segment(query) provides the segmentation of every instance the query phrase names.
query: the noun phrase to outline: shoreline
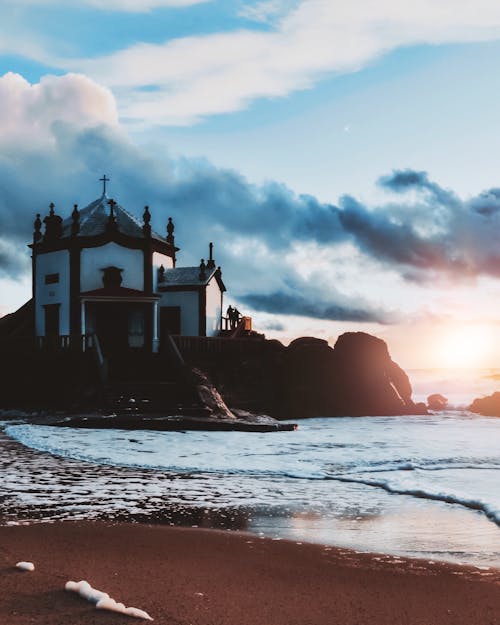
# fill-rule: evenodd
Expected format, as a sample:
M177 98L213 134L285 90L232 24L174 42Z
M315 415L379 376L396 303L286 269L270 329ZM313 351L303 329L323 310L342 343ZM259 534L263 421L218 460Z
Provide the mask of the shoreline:
M5 525L28 522L91 521L138 523L173 526L240 530L275 538L287 539L409 558L431 558L436 561L483 566L499 566L500 552L498 529L481 514L456 506L408 497L398 501L383 491L378 492L380 513L360 515L329 516L313 505L307 509L296 503L300 493L284 479L283 487L293 489L280 505L264 495L261 499L253 499L257 488L254 477L241 475L236 479L213 478L203 472L167 471L137 466L123 466L67 457L47 450L37 450L0 431L0 469L3 479L0 483L0 524ZM138 442L123 431L113 443L128 446ZM315 482L312 486L323 484L328 488L328 482ZM445 541L435 539L442 534ZM443 534L455 537L452 541ZM417 536L420 542L414 547Z
M99 611L76 595L64 591L65 581L85 579L94 587L109 593L114 599L147 611L158 623L204 625L262 625L270 623L274 625L411 625L431 623L435 625L500 624L500 570L463 566L357 552L322 545L263 538L244 532L158 526L154 525L93 522L59 522L21 526L0 527L0 571L2 594L0 601L0 623L23 625L32 622L45 625L70 622L74 625L131 622L124 616ZM18 560L33 561L35 572L20 572L13 567Z

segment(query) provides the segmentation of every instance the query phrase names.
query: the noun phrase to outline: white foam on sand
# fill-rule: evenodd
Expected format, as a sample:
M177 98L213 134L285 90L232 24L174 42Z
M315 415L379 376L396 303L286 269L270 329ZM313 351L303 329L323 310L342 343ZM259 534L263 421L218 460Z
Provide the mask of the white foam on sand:
M26 571L34 571L35 567L33 563L31 562L21 561L17 563L16 562L16 567L21 570Z
M133 607L127 607L122 603L117 602L106 593L93 588L87 581L83 580L78 582L68 581L64 587L68 591L75 592L88 601L95 604L96 608L115 612L136 618L153 621L153 618L146 612L140 609Z

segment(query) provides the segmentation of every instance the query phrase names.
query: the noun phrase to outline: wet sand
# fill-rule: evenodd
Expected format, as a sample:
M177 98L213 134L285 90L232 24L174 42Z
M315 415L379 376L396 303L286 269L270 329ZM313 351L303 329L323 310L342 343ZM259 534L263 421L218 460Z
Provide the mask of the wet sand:
M85 579L117 600L145 610L160 624L225 625L476 625L500 623L500 572L368 554L363 554L317 545L260 539L251 534L202 529L126 524L60 522L51 524L0 527L0 624L5 625L68 625L81 625L135 622L125 616L99 611L78 596L63 590L65 581ZM12 566L19 560L34 561L35 572L20 572Z

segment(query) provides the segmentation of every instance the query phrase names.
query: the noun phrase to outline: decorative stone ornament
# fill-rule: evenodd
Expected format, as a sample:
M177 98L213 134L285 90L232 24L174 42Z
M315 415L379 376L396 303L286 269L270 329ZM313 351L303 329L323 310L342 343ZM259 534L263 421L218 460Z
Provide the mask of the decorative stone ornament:
M209 258L207 264L207 268L211 269L215 268L215 262L213 258L213 247L214 247L212 242L210 242L209 245Z
M107 202L110 207L110 213L108 219L107 225L107 229L108 231L112 231L117 230L117 225L116 218L114 210L116 204L115 200L111 199Z
M173 235L175 227L171 217L168 218L167 231L167 235L166 239L169 244L174 245L175 236L174 238L174 233Z
M151 228L150 224L151 216L149 209L149 206L146 205L144 209L143 218L144 225L143 226L143 230L144 234L147 238L151 236Z
M36 243L41 240L42 236L41 230L42 224L39 213L37 213L36 218L33 225L34 225L33 241Z
M80 215L78 209L78 205L74 204L73 210L71 215L72 219L71 231L71 235L74 236L78 235L78 234L80 230L80 225L79 221Z
M199 276L200 281L204 281L206 278L206 265L204 259L201 259L200 265L200 269Z
M49 206L49 215L44 218L43 222L45 226L44 240L49 242L61 238L62 234L62 219L59 215L55 214L55 206L53 202Z
M104 288L120 288L123 279L121 273L124 270L114 266L110 266L102 269L103 273L103 282Z

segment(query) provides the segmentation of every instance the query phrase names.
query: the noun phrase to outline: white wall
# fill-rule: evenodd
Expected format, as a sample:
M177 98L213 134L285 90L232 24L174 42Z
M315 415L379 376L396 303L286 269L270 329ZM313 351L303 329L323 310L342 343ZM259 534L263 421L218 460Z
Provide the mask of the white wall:
M156 292L158 285L158 270L161 265L163 265L165 269L173 268L173 259L166 255L162 254L158 252L154 252L152 261L153 271L153 291Z
M122 274L123 281L121 286L138 290L144 290L144 280L143 251L123 247L115 243L108 243L100 247L82 249L81 254L81 292L90 291L104 287L102 280L103 274L102 269L106 267L113 266L123 269Z
M220 288L215 278L212 278L206 288L206 336L217 336L221 328L221 315L222 311L221 302L221 293Z
M163 292L160 302L160 306L181 306L181 335L186 336L199 336L199 295L197 291L180 291L178 292Z
M35 283L36 303L35 314L36 336L45 336L45 317L44 304L60 304L59 314L60 335L68 335L70 332L69 314L70 306L70 275L69 250L62 250L43 254L36 255L36 268ZM52 284L45 284L45 275L59 273L59 282Z

